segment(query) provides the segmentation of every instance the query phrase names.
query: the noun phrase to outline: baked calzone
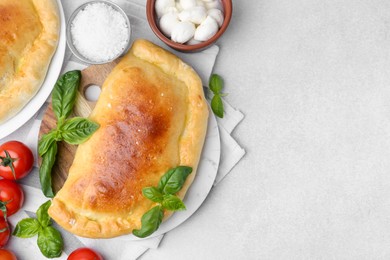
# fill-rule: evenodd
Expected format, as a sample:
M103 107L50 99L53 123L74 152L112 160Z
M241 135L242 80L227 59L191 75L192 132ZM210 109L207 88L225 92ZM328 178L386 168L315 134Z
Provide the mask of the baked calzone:
M130 50L113 70L103 84L101 94L89 118L101 125L88 141L79 145L67 179L63 187L54 198L48 213L57 223L70 232L83 237L100 238L107 238L130 233L135 229L141 228L141 216L157 204L143 197L142 188L150 186L157 186L160 177L170 169L177 166L189 166L194 169L177 195L182 199L195 176L206 133L208 117L208 108L204 96L201 80L192 68L167 51L145 40L136 40ZM166 217L172 212L166 212Z
M57 46L59 35L59 24L58 7L55 0L0 0L0 124L13 116L22 109L38 91L46 75L49 64Z

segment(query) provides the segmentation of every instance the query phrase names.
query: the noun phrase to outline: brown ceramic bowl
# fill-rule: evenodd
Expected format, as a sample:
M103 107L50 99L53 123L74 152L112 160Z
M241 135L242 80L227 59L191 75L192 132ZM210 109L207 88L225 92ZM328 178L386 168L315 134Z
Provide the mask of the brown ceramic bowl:
M183 52L193 52L200 51L212 46L221 36L227 28L230 22L232 14L232 0L220 0L224 8L224 21L218 32L214 36L208 40L194 45L189 45L177 43L173 41L169 38L164 35L160 30L158 26L158 20L157 15L155 11L155 4L156 0L147 0L146 7L146 12L148 21L151 28L157 37L167 45L176 50Z

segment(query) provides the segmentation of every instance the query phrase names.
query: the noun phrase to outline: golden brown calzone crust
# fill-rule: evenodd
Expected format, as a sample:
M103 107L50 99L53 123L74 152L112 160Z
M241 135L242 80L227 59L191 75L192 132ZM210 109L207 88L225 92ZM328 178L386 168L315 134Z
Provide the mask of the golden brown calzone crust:
M203 91L201 80L194 70L171 53L145 40L136 40L129 52L114 69L107 78L102 88L102 92L90 118L100 124L99 128L88 141L78 147L68 178L63 187L55 197L49 211L50 216L65 229L77 235L94 238L107 238L127 234L141 227L141 216L156 204L142 196L142 188L149 186L157 186L160 177L169 169L180 165L193 167L193 172L188 178L183 188L178 194L182 199L195 176L207 129L208 110Z
M58 7L55 0L0 0L0 124L13 116L22 109L37 92L41 86L46 75L49 64L57 46L59 35L59 22Z

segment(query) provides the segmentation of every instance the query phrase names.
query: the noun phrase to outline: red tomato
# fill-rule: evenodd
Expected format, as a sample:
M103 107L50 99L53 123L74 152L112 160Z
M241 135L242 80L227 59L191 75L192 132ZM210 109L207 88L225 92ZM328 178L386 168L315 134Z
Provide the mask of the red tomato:
M89 248L79 248L74 251L69 255L67 260L103 260L103 257L97 252Z
M0 248L3 248L7 243L10 237L10 233L11 233L10 227L7 221L2 217L0 219ZM1 256L0 259L2 259Z
M31 170L33 166L34 160L33 154L29 148L21 142L17 141L10 141L5 143L0 146L0 176L6 179L13 180L21 179L27 175Z
M1 249L0 250L0 259L3 260L17 260L16 256L10 251L9 250Z
M0 216L4 216L3 214L3 210L7 210L7 216L10 216L17 212L22 206L24 201L24 194L22 188L15 182L8 180L4 179L0 179Z

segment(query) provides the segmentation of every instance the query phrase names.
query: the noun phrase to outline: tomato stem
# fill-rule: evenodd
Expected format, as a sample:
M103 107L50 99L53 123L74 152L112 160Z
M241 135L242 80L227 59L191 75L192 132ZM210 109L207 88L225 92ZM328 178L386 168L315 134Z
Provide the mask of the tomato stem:
M6 221L7 217L7 210L6 205L10 203L10 201L11 203L13 199L6 201L1 201L0 199L0 211L4 212L3 213L3 216Z
M4 219L7 219L7 209L5 205L4 204L0 206L0 210L4 213L3 214Z
M6 167L10 167L12 173L15 180L16 180L16 176L14 167L13 162L14 162L20 158L12 158L7 150L4 150L4 152L6 155L6 157L4 157L0 156L1 161L0 164L2 166Z

